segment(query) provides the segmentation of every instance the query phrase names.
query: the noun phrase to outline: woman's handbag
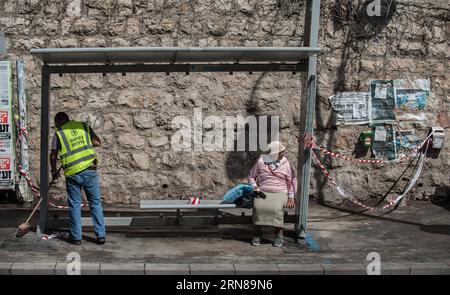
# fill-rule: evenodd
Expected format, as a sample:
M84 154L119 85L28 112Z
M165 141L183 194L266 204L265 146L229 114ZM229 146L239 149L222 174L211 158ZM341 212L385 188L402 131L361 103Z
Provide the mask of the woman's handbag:
M252 191L251 193L243 195L241 198L237 199L235 203L236 203L237 207L249 209L252 209L254 206L254 198L261 198L265 199L267 197L266 196L263 192L259 191Z

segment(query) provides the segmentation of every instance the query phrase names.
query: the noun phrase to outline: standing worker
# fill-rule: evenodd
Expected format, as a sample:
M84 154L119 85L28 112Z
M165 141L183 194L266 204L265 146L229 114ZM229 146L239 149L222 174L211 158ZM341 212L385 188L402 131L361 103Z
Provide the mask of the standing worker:
M70 120L68 115L64 112L60 112L55 115L54 121L56 132L52 140L50 160L52 177L53 181L60 177L57 168L58 153L62 164L66 181L66 187L68 195L68 199L70 220L70 231L68 242L77 245L81 244L82 235L81 212L81 189L84 189L90 208L97 244L105 244L105 227L97 171L97 160L94 147L101 146L101 141L86 123Z

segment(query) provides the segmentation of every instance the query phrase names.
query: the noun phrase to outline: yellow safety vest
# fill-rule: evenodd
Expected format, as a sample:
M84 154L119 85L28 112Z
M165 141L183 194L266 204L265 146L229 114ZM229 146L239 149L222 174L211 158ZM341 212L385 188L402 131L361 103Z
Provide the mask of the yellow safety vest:
M56 132L61 144L61 149L59 154L63 167L65 176L69 176L84 170L90 166L96 158L96 155L92 143L89 131L89 127L85 123L74 121L69 121L60 128Z

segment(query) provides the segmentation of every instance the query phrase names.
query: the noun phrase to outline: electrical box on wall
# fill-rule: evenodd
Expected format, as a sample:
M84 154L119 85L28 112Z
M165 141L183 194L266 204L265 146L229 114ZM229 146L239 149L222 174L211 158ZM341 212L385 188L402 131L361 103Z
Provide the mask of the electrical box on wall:
M431 130L432 134L433 133L431 137L432 141L432 148L435 149L443 149L445 137L444 128L440 127L432 127Z

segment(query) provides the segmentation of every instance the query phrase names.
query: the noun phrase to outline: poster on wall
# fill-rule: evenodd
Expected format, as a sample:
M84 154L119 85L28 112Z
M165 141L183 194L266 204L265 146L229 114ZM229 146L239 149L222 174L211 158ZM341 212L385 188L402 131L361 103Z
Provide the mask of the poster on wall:
M398 156L398 157L402 157L403 155L408 154L411 150L415 148L420 144L422 140L416 135L415 130L416 129L410 129L408 130L396 130L395 133L395 141L396 149Z
M11 93L10 86L10 74L11 72L10 67L10 63L7 61L0 61L0 108L5 108L3 107L9 108L10 102Z
M397 79L399 80L394 80L395 92L397 108L404 111L413 111L424 110L427 100L430 94L430 84L431 84L429 79L418 79L413 81L409 81L404 79Z
M388 122L395 121L395 115L394 110L396 106L395 98L394 81L392 80L372 80L370 84L370 88L372 113L372 122Z
M11 62L7 61L0 61L0 190L9 190L15 188L15 180L14 176L15 160L13 136L12 102L12 85L11 81L12 75L12 71Z
M0 140L4 140L8 139L11 140L11 134L10 115L10 111L6 109L0 109Z
M14 187L14 167L13 162L11 157L0 157L0 188L4 189L7 188Z
M11 154L12 150L11 149L11 140L9 139L0 139L0 155L5 155Z
M415 110L424 110L427 98L429 94L427 92L413 89L397 89L396 94L397 108L410 111Z
M329 97L330 102L333 108L337 112L336 121L336 125L343 124L364 124L369 123L370 105L370 93L364 92L341 92Z
M372 150L374 155L377 159L391 160L396 159L396 152L395 133L392 125L378 125L374 127L373 133L374 135L372 146Z

